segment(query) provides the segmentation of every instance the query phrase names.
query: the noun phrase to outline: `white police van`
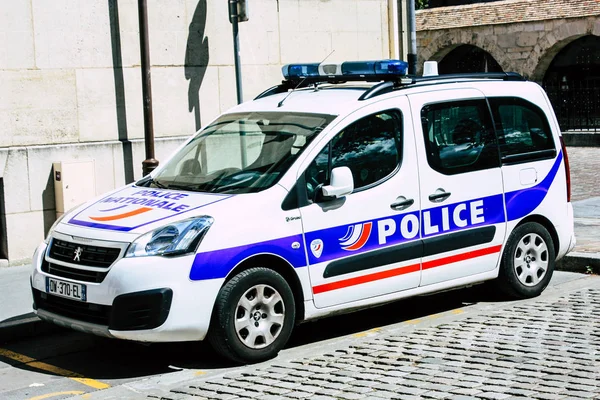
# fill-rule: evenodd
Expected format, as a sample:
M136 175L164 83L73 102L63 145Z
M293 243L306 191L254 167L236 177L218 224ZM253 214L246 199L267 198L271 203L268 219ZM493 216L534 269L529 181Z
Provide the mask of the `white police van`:
M575 246L567 154L549 100L540 86L512 73L408 77L402 60L285 65L283 83L222 115L189 140L166 163L140 181L106 194L64 215L36 251L31 279L36 312L42 319L93 334L147 342L207 340L223 355L238 362L255 362L275 356L286 343L295 323L403 298L492 280L511 297L524 298L540 295L549 282L556 262Z

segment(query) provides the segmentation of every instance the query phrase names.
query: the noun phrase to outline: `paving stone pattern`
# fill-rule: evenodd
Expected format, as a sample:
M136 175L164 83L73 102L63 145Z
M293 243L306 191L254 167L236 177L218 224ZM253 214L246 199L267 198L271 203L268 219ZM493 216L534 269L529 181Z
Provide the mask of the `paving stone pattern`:
M600 196L600 148L596 147L568 147L567 151L569 159L571 171L572 187L572 200L576 201Z
M415 399L419 398L444 399L600 399L600 289L586 289L560 298L532 301L511 305L505 309L471 317L445 324L414 329L396 334L382 334L376 338L359 340L356 345L319 356L284 363L276 361L271 365L257 369L249 367L240 372L215 379L209 379L175 389L162 399L262 399Z

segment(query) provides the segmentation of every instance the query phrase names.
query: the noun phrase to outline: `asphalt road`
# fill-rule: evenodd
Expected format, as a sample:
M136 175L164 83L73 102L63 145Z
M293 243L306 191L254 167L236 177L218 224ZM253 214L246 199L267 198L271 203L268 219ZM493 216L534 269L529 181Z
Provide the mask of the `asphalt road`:
M330 369L337 364L331 358L341 358L359 349L360 356L352 355L352 361L383 353L377 341L385 340L403 342L404 335L462 320L472 317L477 317L468 328L468 332L477 332L495 319L499 312L527 307L535 311L538 304L566 296L576 296L564 306L577 307L582 303L577 294L582 290L593 286L600 291L600 278L557 271L549 288L537 299L518 302L505 302L490 296L484 286L410 299L355 313L321 320L299 326L287 347L276 359L258 365L238 367L228 364L219 359L208 346L201 343L184 343L147 345L93 337L72 331L64 331L45 337L32 338L0 347L0 398L7 400L18 399L59 399L79 396L83 399L147 398L152 396L176 399L183 398L237 398L235 394L227 393L228 388L242 387L264 400L276 395L277 390L269 391L268 380L259 378L261 374L295 376L300 380L314 374L303 365L328 365L333 377L337 372ZM384 390L367 387L363 381L362 389L346 393L341 392L332 398L369 398L374 392L386 394ZM313 392L287 390L285 397L316 397L317 384L301 385L313 388ZM580 343L579 347L599 361L600 343ZM357 365L337 365L338 370L356 371ZM529 316L514 319L527 328ZM214 388L214 392L200 392L193 387ZM369 377L369 369L362 365L359 369ZM416 393L426 393L423 387L414 387ZM573 317L576 324L577 313L570 313L565 318ZM336 384L332 381L326 381L328 390ZM259 373L256 377L244 380L248 374ZM373 386L380 386L383 382L372 380ZM395 355L399 349L387 349ZM386 382L395 382L389 377L384 377ZM286 368L292 368L289 374L284 373ZM590 370L582 373L593 374L595 370ZM285 385L285 381L270 380ZM596 321L596 334L600 327ZM294 382L288 382L288 386L293 387ZM589 392L599 396L600 392ZM310 360L322 360L316 363Z

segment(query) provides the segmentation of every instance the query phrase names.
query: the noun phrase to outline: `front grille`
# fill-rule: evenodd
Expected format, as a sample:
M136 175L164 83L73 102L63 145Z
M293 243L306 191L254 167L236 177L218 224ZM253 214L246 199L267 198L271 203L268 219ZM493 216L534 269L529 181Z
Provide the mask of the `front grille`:
M69 242L53 238L49 252L49 256L56 260L73 264L78 264L93 267L97 267L108 268L114 263L119 256L121 249L119 248L101 247ZM79 258L75 257L79 252Z
M105 278L108 272L108 271L99 272L73 268L68 267L56 264L43 260L41 266L41 270L46 273L56 276L74 280L95 283L101 283Z
M72 300L51 295L45 293L34 289L33 293L35 305L37 309L41 309L59 315L81 321L99 325L108 326L111 310L111 306L88 303Z

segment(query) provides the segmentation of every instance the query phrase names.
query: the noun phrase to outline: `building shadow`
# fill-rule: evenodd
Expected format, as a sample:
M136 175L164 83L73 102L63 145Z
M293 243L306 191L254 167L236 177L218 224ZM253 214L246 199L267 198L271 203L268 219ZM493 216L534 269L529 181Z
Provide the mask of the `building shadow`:
M123 70L120 27L118 8L118 0L108 0L110 26L111 42L115 90L117 119L118 135L118 139L121 143L122 147L125 183L130 183L134 181L132 145L128 138L126 104Z
M207 16L207 0L199 0L193 15L192 20L189 26L189 31L186 48L184 72L186 80L189 80L188 97L188 112L194 112L196 130L201 129L200 98L199 91L205 76L209 60L209 39L205 35Z

